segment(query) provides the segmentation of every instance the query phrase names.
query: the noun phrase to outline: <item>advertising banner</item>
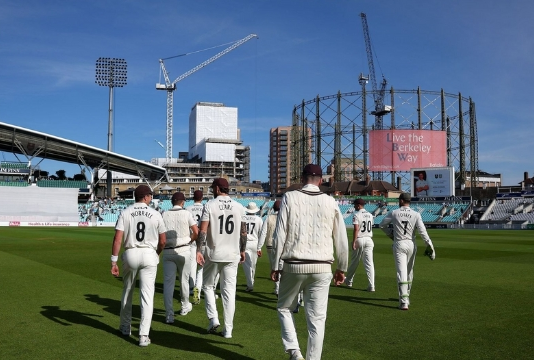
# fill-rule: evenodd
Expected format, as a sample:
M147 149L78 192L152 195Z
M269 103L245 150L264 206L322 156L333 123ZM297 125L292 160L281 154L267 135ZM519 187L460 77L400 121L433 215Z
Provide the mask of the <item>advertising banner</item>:
M410 169L411 175L411 195L414 197L424 198L429 197L445 197L454 196L454 167L441 167L439 168L414 168Z
M446 132L433 130L371 130L369 133L369 171L408 171L412 168L442 167L447 165L446 138Z

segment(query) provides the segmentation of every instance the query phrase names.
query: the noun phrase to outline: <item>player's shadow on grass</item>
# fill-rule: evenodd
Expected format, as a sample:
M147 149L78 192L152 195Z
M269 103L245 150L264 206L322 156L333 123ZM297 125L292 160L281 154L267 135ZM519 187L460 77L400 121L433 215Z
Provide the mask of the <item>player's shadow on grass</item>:
M150 332L150 336L153 344L179 350L197 353L204 353L216 356L223 359L252 360L253 358L237 354L232 351L221 348L217 346L218 344L235 346L241 348L243 346L214 334L207 334L205 328L182 321L177 316L173 325L168 325L199 335L194 336L176 332L156 330L153 326ZM108 298L104 298L94 294L85 294L86 299L98 305L102 306L103 310L112 314L118 317L120 313L120 301ZM121 334L117 330L111 327L91 318L85 319L89 314L69 314L74 312L69 312L63 316L81 317L80 322L86 325L105 330L117 335ZM163 323L165 320L165 311L154 308L152 322L158 322ZM132 305L132 315L140 315L140 309L139 305ZM133 325L138 325L139 318L135 318ZM135 339L129 336L129 342L136 343Z
M272 310L276 310L277 299L276 295L264 292L259 291L245 292L246 285L238 285L236 291L236 302L245 302L254 305Z
M120 300L109 299L100 297L99 295L91 294L84 294L87 300L99 305L102 306L103 310L118 317L120 314ZM205 334L206 330L204 327L198 326L179 320L181 317L176 317L174 325L173 325L190 332L200 334ZM152 322L164 323L166 318L165 314L165 310L154 307L153 311ZM137 326L139 322L139 317L141 313L140 306L132 304L132 319L136 320L131 324Z
M75 324L88 326L89 327L107 332L122 338L128 342L135 343L135 340L131 338L121 336L118 330L96 319L98 318L102 318L102 315L92 314L71 310L64 310L57 306L42 306L41 314L52 321L53 321L64 326L71 326Z
M239 354L229 350L219 347L218 345L229 346L227 345L238 347L240 350L244 346L232 342L232 339L225 339L216 334L206 334L204 329L205 336L201 338L180 333L171 332L152 329L150 333L151 335L152 344L167 347L173 349L195 353L208 354L222 359L253 360L254 358Z
M350 302L353 303L357 303L368 306L383 307L383 308L398 309L398 298L387 298L365 297L360 297L356 296L351 293L345 295L341 295L329 293L329 298L332 299ZM385 304L380 304L375 302L393 302L397 303L393 306Z

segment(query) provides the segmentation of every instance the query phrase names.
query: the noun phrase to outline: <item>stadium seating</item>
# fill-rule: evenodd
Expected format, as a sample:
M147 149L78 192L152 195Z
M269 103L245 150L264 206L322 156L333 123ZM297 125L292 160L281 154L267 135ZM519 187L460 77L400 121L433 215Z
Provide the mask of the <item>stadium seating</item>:
M21 187L25 187L29 185L27 182L23 181L0 181L0 186L6 186Z
M2 168L13 169L27 169L28 167L28 163L16 162L3 161L0 163L0 167Z
M39 180L36 182L38 187L42 187L65 188L74 188L87 189L88 185L88 181L84 181L62 180L51 180L45 179L47 180Z

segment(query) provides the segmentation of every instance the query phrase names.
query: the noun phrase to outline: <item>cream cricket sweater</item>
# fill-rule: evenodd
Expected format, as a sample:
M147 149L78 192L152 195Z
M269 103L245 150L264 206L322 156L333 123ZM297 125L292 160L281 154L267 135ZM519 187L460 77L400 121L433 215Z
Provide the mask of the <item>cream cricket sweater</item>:
M284 260L283 271L294 273L323 273L332 271L331 266L334 262L334 246L338 261L337 270L346 271L348 264L348 239L343 218L335 199L321 192L317 186L309 184L298 190L287 192L282 199L281 206L277 219L273 242L273 247L275 258ZM275 260L272 264L273 270L279 270L279 261Z
M276 225L276 221L278 212L271 214L269 214L262 227L258 244L260 250L264 243L267 249L271 249L272 247L274 230Z

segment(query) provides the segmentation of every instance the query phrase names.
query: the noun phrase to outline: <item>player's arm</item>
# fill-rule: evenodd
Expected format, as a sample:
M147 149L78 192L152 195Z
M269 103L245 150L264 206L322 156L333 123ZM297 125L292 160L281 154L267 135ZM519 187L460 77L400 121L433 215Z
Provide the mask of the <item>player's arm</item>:
M196 256L197 262L200 266L204 266L205 260L203 255L205 252L206 241L207 235L207 230L209 225L209 221L201 221L199 232L198 236L196 240L197 248L197 252Z
M191 237L191 242L196 241L197 237L198 239L199 231L198 226L196 224L192 224L194 225L190 226L191 232L190 239Z
M392 221L393 217L392 216L392 212L389 212L383 219L379 225L379 226L388 237L392 240L394 240L394 232L392 228L389 228L389 225Z
M242 221L241 220L240 231L240 240L239 244L240 254L241 260L240 258L240 263L244 262L245 258L245 253L247 241L247 235L246 222Z
M164 233L160 233L158 239L158 243L156 251L158 255L160 255L164 248L166 243L166 232L162 232Z
M343 273L347 270L348 264L348 241L346 229L343 217L340 211L338 206L336 205L334 221L333 228L333 234L334 245L336 250L337 260L337 270Z
M286 239L287 233L287 221L288 217L287 204L287 197L288 196L284 195L281 202L280 209L278 213L275 227L273 235L272 249L273 255L272 271L279 271L279 267L280 259Z
M425 255L429 256L431 260L435 260L435 250L433 246L433 244L427 232L423 222L421 216L417 216L416 222L415 226L417 229L419 233L427 245L427 249L425 251Z
M359 233L360 227L359 222L356 216L354 216L353 224L354 226L352 244L352 248L353 250L357 250L358 247L357 236Z
M120 251L122 241L123 233L125 233L121 230L116 230L115 233L112 245L111 260L111 271L112 275L117 276L119 276L119 269L117 263L118 259L118 255Z
M338 206L336 205L334 221L333 228L333 238L336 252L337 262L337 268L334 274L334 283L337 287L344 282L345 278L344 274L347 269L348 265L348 239L343 217L340 211Z
M272 251L271 272L270 276L272 281L279 281L281 270L282 263L281 256L286 239L287 233L287 221L288 217L287 202L287 195L284 195L282 199L279 211L277 217L275 227L273 234L272 243Z

